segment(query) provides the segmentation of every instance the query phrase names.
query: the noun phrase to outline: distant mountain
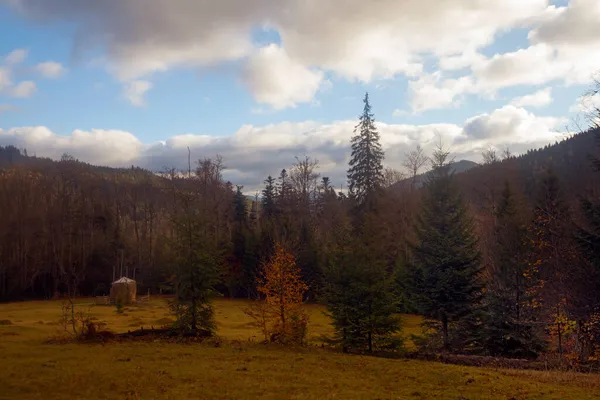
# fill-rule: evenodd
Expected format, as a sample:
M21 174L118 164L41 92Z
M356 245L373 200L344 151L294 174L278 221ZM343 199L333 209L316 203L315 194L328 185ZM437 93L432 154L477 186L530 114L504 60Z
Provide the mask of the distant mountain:
M472 169L476 167L480 166L480 164L467 160L462 160L451 163L451 170L456 174L463 173ZM431 171L429 171L422 174L417 175L415 182L416 187L422 187L424 184ZM411 184L412 178L408 178L393 185L391 189L396 190L402 187L407 184Z

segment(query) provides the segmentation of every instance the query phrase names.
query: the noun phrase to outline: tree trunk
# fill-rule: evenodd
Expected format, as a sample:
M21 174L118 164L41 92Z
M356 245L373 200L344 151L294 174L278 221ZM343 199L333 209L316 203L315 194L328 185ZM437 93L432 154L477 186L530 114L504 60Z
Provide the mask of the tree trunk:
M447 353L450 349L449 337L448 330L448 320L447 315L443 312L441 321L442 325L443 339L443 350Z

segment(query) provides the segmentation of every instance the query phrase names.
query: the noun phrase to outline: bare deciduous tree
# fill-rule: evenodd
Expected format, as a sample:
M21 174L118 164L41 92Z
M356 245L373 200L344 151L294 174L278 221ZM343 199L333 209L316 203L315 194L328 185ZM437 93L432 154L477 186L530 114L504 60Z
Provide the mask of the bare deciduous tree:
M405 161L403 162L403 166L406 167L410 174L412 179L412 185L414 186L416 182L416 178L420 170L425 166L429 159L424 153L424 151L420 145L417 145L416 148L405 155Z
M485 164L493 164L499 161L500 161L495 148L491 146L490 145L487 149L482 152L483 162Z
M405 174L398 170L391 168L385 168L384 171L383 176L384 174L383 186L386 188L390 187L399 182L405 179Z

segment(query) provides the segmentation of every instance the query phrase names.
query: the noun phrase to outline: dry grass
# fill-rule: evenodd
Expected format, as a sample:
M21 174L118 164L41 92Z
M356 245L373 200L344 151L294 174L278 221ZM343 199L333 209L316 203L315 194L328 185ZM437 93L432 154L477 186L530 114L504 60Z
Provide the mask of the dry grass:
M254 398L277 399L519 399L591 399L600 397L600 376L587 374L502 370L454 366L431 362L383 359L370 357L344 355L315 348L289 349L276 346L265 346L251 343L253 336L260 341L260 335L242 311L243 301L218 300L216 306L219 334L227 340L218 348L211 344L119 343L103 345L75 344L56 345L44 344L45 339L57 333L60 308L59 302L31 302L0 305L0 320L10 320L13 324L0 326L0 399L191 399L235 399ZM154 301L143 306L126 308L125 314L118 315L113 307L99 306L91 308L92 315L117 333L140 327L158 327L170 320L163 301ZM314 344L321 335L330 333L329 323L319 306L310 306L311 325L310 338ZM419 317L406 316L404 320L406 333L418 333Z

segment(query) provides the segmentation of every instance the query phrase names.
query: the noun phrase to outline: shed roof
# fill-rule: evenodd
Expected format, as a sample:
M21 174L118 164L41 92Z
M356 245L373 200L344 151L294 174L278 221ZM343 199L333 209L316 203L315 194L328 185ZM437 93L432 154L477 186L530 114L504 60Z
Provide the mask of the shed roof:
M135 280L126 277L122 277L119 279L112 283L114 284L117 283L135 283Z

